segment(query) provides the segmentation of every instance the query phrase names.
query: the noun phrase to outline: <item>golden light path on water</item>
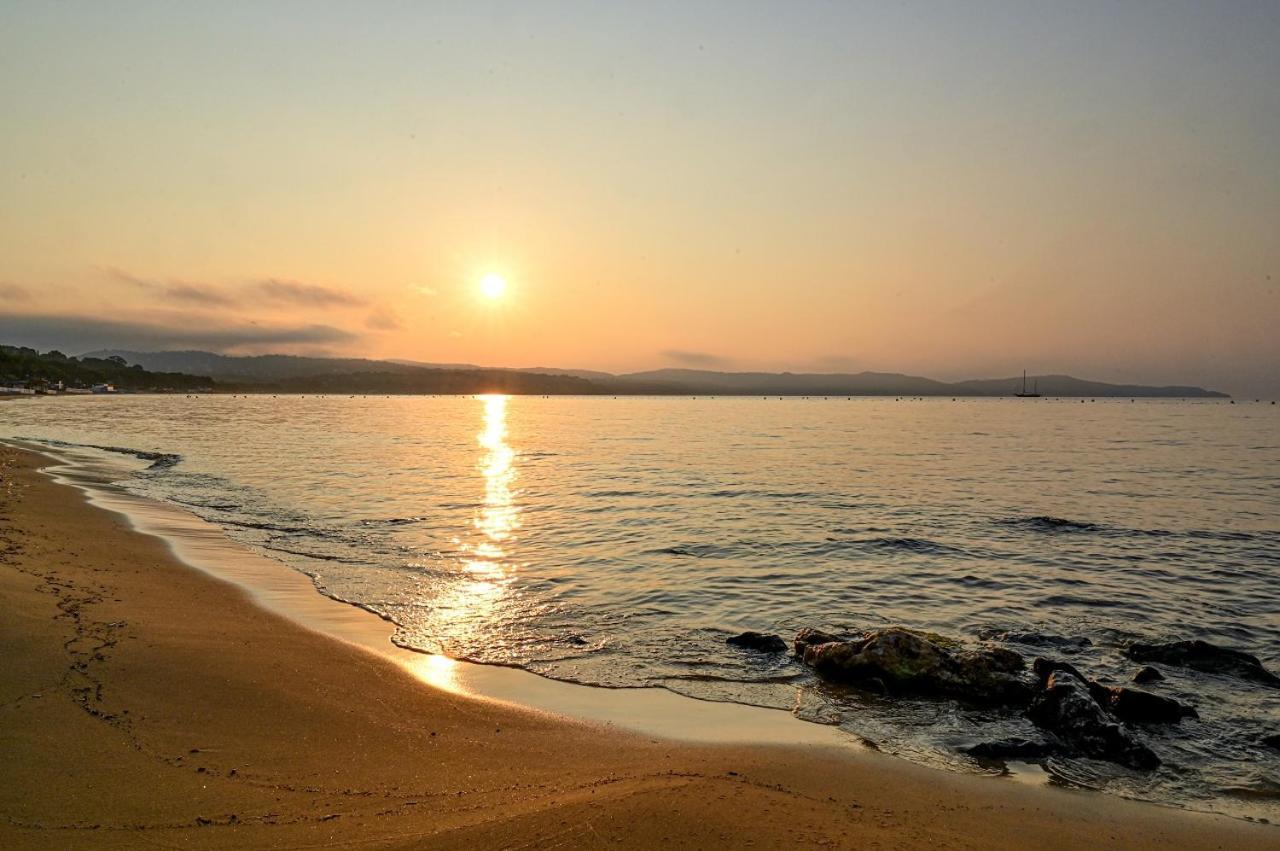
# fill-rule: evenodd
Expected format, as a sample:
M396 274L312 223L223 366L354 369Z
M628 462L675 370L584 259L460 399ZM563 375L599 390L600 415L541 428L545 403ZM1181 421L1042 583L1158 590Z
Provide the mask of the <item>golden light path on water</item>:
M504 395L487 395L479 397L483 402L483 427L477 436L478 445L485 451L478 465L484 485L484 498L473 523L480 536L475 541L455 540L464 558L462 568L469 578L434 603L440 617L459 623L481 624L503 598L514 577L515 566L507 560L506 545L520 525L519 510L514 498L513 483L516 477L515 451L507 442L507 408L509 397ZM456 688L456 661L442 655L432 655L419 666L419 675L438 687Z

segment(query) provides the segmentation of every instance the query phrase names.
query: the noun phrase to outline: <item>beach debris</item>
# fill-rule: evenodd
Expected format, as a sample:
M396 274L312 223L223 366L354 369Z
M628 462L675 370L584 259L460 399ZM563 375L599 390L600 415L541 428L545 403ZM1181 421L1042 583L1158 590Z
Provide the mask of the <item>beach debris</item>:
M1027 710L1028 717L1037 725L1055 734L1074 749L1088 756L1114 762L1138 770L1152 770L1160 765L1159 757L1113 719L1095 699L1087 682L1072 669L1060 668L1049 673L1043 689L1037 693Z
M1124 652L1130 659L1140 662L1157 662L1185 667L1205 672L1231 675L1280 688L1280 678L1266 669L1257 657L1239 650L1217 646L1201 640L1185 640L1172 642L1152 644L1136 643L1129 646Z
M980 703L1025 704L1031 697L1031 687L1018 674L1025 666L1022 656L1013 651L998 647L961 648L954 642L941 636L895 627L871 631L846 641L812 630L802 631L796 638L797 655L822 678L856 685L877 682L889 693L905 693L954 698Z
M726 639L726 644L740 648L762 652L774 653L785 652L788 648L786 641L776 634L770 634L751 631L746 631L740 634Z
M1157 669L1151 666L1144 666L1134 674L1132 681L1139 684L1142 684L1164 680L1163 674Z
M980 743L965 749L964 752L979 759L990 760L1039 760L1062 753L1064 747L1054 742L1030 740L1018 737L1014 737L994 741Z

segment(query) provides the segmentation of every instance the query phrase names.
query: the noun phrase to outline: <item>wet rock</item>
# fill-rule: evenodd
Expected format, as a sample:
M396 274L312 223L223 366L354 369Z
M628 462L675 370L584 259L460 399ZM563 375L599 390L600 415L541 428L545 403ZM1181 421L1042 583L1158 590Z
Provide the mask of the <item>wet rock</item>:
M1066 671L1085 683L1089 681L1079 670L1069 663L1062 661L1049 659L1038 656L1033 662L1033 672L1037 682L1041 688L1046 687L1051 674L1057 671Z
M878 680L891 692L903 692L991 703L1025 703L1030 697L1030 687L1015 674L1025 666L1018 654L1003 648L983 648L963 650L954 653L925 634L895 627L869 632L859 638L812 643L811 636L798 636L796 644L804 661L822 678L858 685Z
M1257 657L1242 651L1213 645L1201 640L1190 640L1155 644L1135 643L1124 651L1130 659L1140 662L1157 662L1187 667L1205 672L1228 674L1280 688L1280 678L1266 669Z
M1028 632L1015 632L995 630L987 630L980 634L982 638L990 640L1021 644L1036 647L1045 647L1052 648L1066 652L1077 651L1092 646L1092 642L1088 637L1080 636L1062 636L1042 633Z
M1094 682L1088 682L1090 692L1096 701L1120 720L1130 723L1176 723L1185 717L1199 717L1195 709L1176 700L1137 689L1104 686Z
M1094 698L1085 680L1071 671L1060 669L1049 673L1044 689L1037 694L1028 708L1028 717L1039 726L1055 734L1067 744L1087 756L1110 761L1138 770L1151 770L1159 766L1160 761L1156 754L1140 742L1128 731L1115 722Z
M1280 750L1280 734L1272 734L1262 738L1262 744L1277 750Z
M819 630L810 628L803 628L796 634L794 641L794 651L796 656L803 659L807 648L827 643L838 642L842 640L839 636Z
M1037 760L1046 758L1062 752L1062 746L1046 741L1037 741L1014 737L990 742L984 742L965 749L965 752L979 759L992 760Z
M732 646L755 651L772 653L785 652L788 644L779 636L775 634L768 634L751 631L747 631L738 635L727 638L726 643Z
M1144 684L1163 680L1164 676L1159 670L1151 666L1145 666L1133 675L1133 682L1140 684Z

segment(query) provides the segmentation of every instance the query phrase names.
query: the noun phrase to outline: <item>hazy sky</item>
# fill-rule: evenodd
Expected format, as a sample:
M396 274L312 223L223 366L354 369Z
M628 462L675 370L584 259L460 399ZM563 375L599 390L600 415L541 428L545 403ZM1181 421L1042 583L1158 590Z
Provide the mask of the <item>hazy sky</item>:
M1199 383L1242 393L1280 393L1280 2L636 3L0 2L0 339L75 352L107 346L340 353L449 362L638 369L666 366L837 371L894 370L947 378L1053 371L1109 380ZM485 301L477 283L488 272L507 278L507 296Z

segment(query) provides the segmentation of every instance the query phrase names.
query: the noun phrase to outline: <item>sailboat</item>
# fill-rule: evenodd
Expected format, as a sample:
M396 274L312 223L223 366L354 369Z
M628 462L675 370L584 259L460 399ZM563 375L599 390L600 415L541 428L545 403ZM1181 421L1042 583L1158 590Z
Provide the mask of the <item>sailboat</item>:
M1038 381L1034 379L1031 391L1027 391L1027 380L1026 371L1024 370L1022 378L1021 390L1014 395L1020 398L1038 398L1042 395L1037 392Z

